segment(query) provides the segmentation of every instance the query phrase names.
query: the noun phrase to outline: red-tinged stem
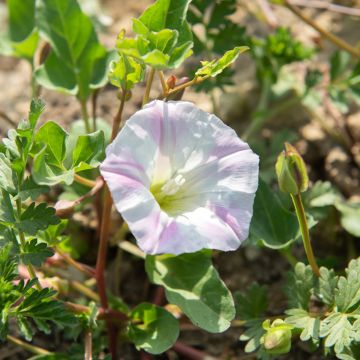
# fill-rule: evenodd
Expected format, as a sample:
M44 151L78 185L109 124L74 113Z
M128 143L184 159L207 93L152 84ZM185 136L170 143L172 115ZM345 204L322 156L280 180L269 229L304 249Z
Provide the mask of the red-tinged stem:
M95 269L85 264L80 263L75 260L70 256L67 254L63 252L58 248L57 247L56 251L68 264L72 266L78 270L91 277L94 277L95 275Z
M104 187L104 199L101 219L100 236L96 267L96 276L101 305L105 310L108 309L108 303L106 291L105 272L106 262L107 246L110 230L112 200L110 192L107 186ZM122 93L119 109L113 121L111 138L111 142L115 138L119 130L126 97L126 93L124 90ZM112 355L112 359L116 360L116 340L117 330L111 321L107 321L108 332L109 336L109 349Z
M101 307L99 309L98 307L98 312L97 319L100 320L108 320L112 322L124 322L128 320L128 318L126 314L116 310L110 309L105 309ZM79 314L89 311L89 307L83 305L70 302L64 302L65 307L70 311L74 313Z
M173 348L177 353L186 357L189 359L194 360L215 360L215 358L214 358L202 351L198 350L186 345L179 341L178 341L174 344Z

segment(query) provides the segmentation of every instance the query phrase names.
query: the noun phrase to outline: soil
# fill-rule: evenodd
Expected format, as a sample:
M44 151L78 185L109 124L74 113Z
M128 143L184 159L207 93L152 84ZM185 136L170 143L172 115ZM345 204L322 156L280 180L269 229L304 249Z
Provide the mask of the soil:
M299 136L297 146L311 169L311 179L331 180L346 197L358 200L360 196L360 111L354 108L346 115L329 116L329 122L338 121L346 128L351 140L350 148L346 150L329 137L319 125L314 116L310 116L300 109L295 108L268 124L258 136L269 138L286 124L290 124ZM245 290L253 281L269 286L270 316L280 315L287 304L282 294L283 278L290 265L278 252L242 246L237 252L215 254L214 260L221 277L233 292ZM7 115L7 120L0 116L0 137L5 135L9 129L27 114L30 95L30 67L26 62L0 56L0 112ZM255 80L253 66L249 57L243 56L236 65L235 85L227 88L225 93L215 92L220 117L241 134L258 99L259 93ZM156 288L149 284L143 266L143 262L113 246L109 252L107 275L113 292L120 295L131 307L142 301L151 301ZM180 341L204 351L215 359L253 359L244 353L244 344L238 340L244 328L234 327L223 334L209 334L191 326L183 320ZM111 23L100 35L101 41L109 47L113 46L120 28L131 32L131 18L140 14L151 0L103 0L102 5L103 12L112 19ZM46 103L46 110L41 121L52 119L68 128L72 122L81 117L79 104L71 97L43 89L41 95ZM359 19L328 12L307 9L307 13L317 22L349 42L355 44L359 35L355 30ZM323 48L318 58L318 63L325 63L334 49L328 42L321 40L314 30L297 19L286 9L275 7L275 16L282 25L291 27L295 34L303 41L310 44L320 41ZM80 260L94 266L97 241L96 229L97 225L92 206L88 207L73 220L73 227L77 229L81 243L89 250ZM255 2L241 0L233 18L249 28L252 33L259 35L268 33L269 28L264 22L260 21L263 17ZM335 242L329 244L321 233L316 235L315 250L319 257L330 257L342 253L346 264L346 250L343 245L346 236L340 229ZM114 87L107 86L99 93L97 116L110 122L115 113L118 102ZM291 354L278 358L291 360L324 359L320 352L312 353L301 343L294 345ZM1 345L0 360L17 360L29 358L29 354L11 344ZM190 90L185 93L183 99L195 102L198 106L207 111L212 111L212 104L209 95L196 93ZM125 108L124 118L128 117L140 108L143 89L140 85ZM60 342L57 333L56 337L38 336L34 343L54 351ZM122 359L139 359L140 355L129 344L124 344L121 349ZM167 354L154 359L183 359L170 350ZM119 278L114 276L120 255L122 260L120 272L122 281L119 289ZM299 258L304 258L302 247L296 244L294 254ZM348 6L360 6L360 1L337 1ZM4 1L0 1L0 20L5 17ZM119 216L114 212L114 233L119 223ZM5 22L0 23L0 32L5 26ZM156 89L152 92L153 98L158 94Z

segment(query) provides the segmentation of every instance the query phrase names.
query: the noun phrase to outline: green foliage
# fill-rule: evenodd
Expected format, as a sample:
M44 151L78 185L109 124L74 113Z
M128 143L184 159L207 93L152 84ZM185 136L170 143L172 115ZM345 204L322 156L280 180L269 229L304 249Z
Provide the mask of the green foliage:
M183 312L187 315L194 324L210 332L216 333L225 331L230 325L231 320L235 317L234 303L231 294L219 277L217 272L211 262L211 253L206 251L189 254L185 254L178 256L167 255L151 256L146 256L146 271L151 281L156 284L164 286L167 299L171 303L180 307Z
M37 283L36 279L25 282L22 279L17 285L12 281L16 278L17 258L11 251L11 244L8 244L0 249L0 314L0 338L4 339L8 333L9 327L9 322L11 318L15 319L20 330L27 340L31 340L34 333L34 325L41 330L46 332L50 331L48 322L52 322L61 327L76 324L76 318L66 310L61 302L54 299L55 291L48 289L37 290L32 287ZM35 257L31 257L32 262Z
M32 175L36 183L43 185L54 185L62 182L66 184L71 184L76 173L97 167L104 156L104 134L100 130L94 133L86 135L80 135L77 139L76 144L74 149L67 149L67 143L68 135L60 126L51 121L46 123L40 128L36 134L34 142L34 147L32 151L34 158L34 163L32 171ZM66 159L72 159L67 162Z
M109 75L108 73L110 83L115 86L120 88L126 92L132 89L136 84L144 79L144 65L135 59L131 57L127 56L123 54L119 54L119 59L116 61L112 61L110 65Z
M38 44L39 37L35 22L35 0L8 0L7 5L9 13L9 25L8 32L0 38L0 53L25 59L31 63Z
M282 249L287 247L299 237L299 229L297 219L295 215L283 208L278 197L265 182L260 179L259 184L254 203L253 216L250 229L250 234L249 238L251 242L254 242L273 249Z
M23 246L22 251L20 257L23 263L26 265L33 264L31 265L39 266L45 261L47 257L50 257L54 255L53 251L49 248L48 247L46 243L39 242L35 239L32 239L32 240L28 242Z
M40 230L44 230L50 225L55 225L60 222L59 218L55 214L55 208L47 207L47 203L42 203L36 206L35 203L31 203L21 215L19 221L16 226L19 230L24 232L30 235L35 235Z
M50 43L52 49L50 54L46 59L45 63L36 70L36 80L43 86L50 89L62 91L76 96L83 101L87 99L90 94L92 89L96 89L103 86L107 80L107 65L110 59L110 55L98 41L92 22L81 10L76 0L70 0L66 1L58 0L40 0L37 9L37 23L41 37Z
M303 309L295 308L297 309L292 309L285 311L288 316L286 319L286 322L293 325L296 328L301 329L300 339L303 341L311 340L315 342L319 341L320 323L320 316L313 316Z
M205 61L201 62L202 67L194 73L196 77L214 77L221 73L237 59L240 54L248 50L249 47L243 46L241 47L235 47L234 49L227 51L219 60Z
M247 44L250 48L253 59L255 61L257 77L260 83L266 79L270 79L272 83L276 83L279 72L282 66L290 63L307 59L313 54L313 50L308 48L307 48L298 41L294 39L292 35L288 29L280 27L274 33L269 35L264 39L254 38L250 38Z
M246 321L245 324L246 329L240 337L240 341L246 341L245 352L252 352L260 349L261 343L261 339L265 332L264 328L261 326L264 320L265 312L267 311L268 303L266 288L255 283L253 283L249 289L244 293L235 293L235 300L237 313L237 317Z
M175 317L163 308L147 303L142 303L133 310L131 314L131 322L129 326L129 337L138 349L142 349L152 354L159 354L164 352L170 348L174 344L178 337L179 333L179 324Z
M191 49L193 45L192 38L192 34L186 19L187 10L190 0L181 1L167 0L157 0L155 3L148 7L138 19L133 19L133 30L136 35L135 39L124 38L124 32L121 32L116 45L119 55L124 55L135 58L140 62L159 70L178 67L192 53Z
M305 196L305 202L306 206L309 210L309 212L319 219L325 218L330 206L334 206L340 215L340 221L343 228L353 236L360 237L360 228L358 219L360 215L360 203L356 202L350 202L346 201L337 189L332 186L330 182L325 182L317 181Z
M229 49L235 48L242 44L247 44L247 39L245 36L245 29L232 21L228 16L235 12L236 8L236 0L231 0L209 1L193 0L191 4L188 17L189 21L192 25L201 26L201 31L197 32L193 31L194 43L194 51L195 55L206 57L212 56L217 57L221 56ZM225 68L216 77L208 79L208 81L200 83L195 87L199 91L207 91L216 87L222 88L226 85L233 85L232 77L234 73L230 68Z
M336 209L340 212L341 216L340 218L341 224L345 230L354 236L360 237L360 224L359 220L360 216L360 203L352 203L342 201L344 202L336 202L335 205Z

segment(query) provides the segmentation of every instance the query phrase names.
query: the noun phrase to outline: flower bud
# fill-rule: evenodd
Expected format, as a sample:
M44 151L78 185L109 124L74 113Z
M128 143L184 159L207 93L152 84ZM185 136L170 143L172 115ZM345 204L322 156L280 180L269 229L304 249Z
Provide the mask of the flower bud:
M284 354L289 352L291 347L291 340L293 325L288 324L280 319L276 319L270 326L270 320L264 320L263 327L266 331L265 335L261 338L261 342L266 352L270 354L277 355Z
M281 191L295 195L308 189L308 177L307 173L306 166L302 158L296 149L290 143L285 143L285 149L278 157L275 167L279 185Z

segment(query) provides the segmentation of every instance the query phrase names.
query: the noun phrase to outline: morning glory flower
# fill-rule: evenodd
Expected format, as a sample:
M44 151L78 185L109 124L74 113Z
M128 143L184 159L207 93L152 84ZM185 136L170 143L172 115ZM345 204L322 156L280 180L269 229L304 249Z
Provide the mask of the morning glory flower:
M153 101L131 116L115 139L106 149L106 158L99 168L111 192L115 206L127 223L140 248L147 254L158 254L165 253L176 254L195 252L204 248L217 249L225 251L237 249L243 240L247 238L252 214L253 201L258 184L258 156L249 148L248 144L239 139L234 131L214 115L204 112L191 103L180 101L174 102Z

